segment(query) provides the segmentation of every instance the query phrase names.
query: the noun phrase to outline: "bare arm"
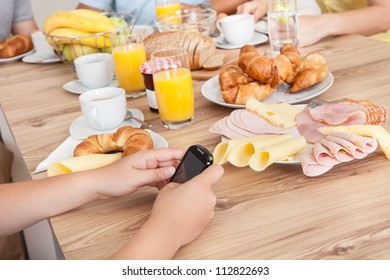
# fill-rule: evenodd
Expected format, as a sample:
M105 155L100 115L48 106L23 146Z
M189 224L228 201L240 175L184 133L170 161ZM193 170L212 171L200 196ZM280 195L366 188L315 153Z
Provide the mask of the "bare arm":
M111 257L114 259L171 259L179 248L193 241L206 227L214 214L214 207L216 202L216 198L210 187L223 175L223 168L218 165L212 165L201 174L189 181L181 185L172 182L161 190L154 204L150 218L148 220L128 243L128 244Z
M29 36L30 35L36 31L40 30L39 29L34 19L30 19L32 20L28 20L16 23L13 24L12 31L13 34L21 34Z
M258 20L264 17L267 13L267 0L254 0L252 1L246 2L242 4L237 7L237 13L242 14L253 14L255 18L255 20Z
M108 166L98 169L47 178L39 180L8 184L0 185L0 236L7 235L21 230L41 220L70 210L98 198L117 197L130 193L145 185L154 185L158 187L166 183L173 173L178 162L183 157L184 151L171 149L158 149L140 152L124 158Z
M369 7L339 13L325 14L317 16L302 16L299 21L300 27L300 46L311 45L328 36L333 36L351 34L359 34L369 36L380 32L384 32L390 29L390 5L390 1L386 0L368 0Z
M210 6L219 13L233 14L237 12L237 7L242 4L246 2L251 2L248 0L229 0L225 1L217 0L210 0Z

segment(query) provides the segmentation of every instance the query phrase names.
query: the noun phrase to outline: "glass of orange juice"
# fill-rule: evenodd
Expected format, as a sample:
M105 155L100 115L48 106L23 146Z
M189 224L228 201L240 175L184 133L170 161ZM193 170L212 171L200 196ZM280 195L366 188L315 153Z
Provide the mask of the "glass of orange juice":
M194 119L194 100L193 87L189 61L187 53L184 49L163 49L152 52L153 78L157 103L159 110L159 114L164 127L171 129L177 129L191 125Z
M146 61L146 55L141 32L135 29L131 30L121 31L120 32L111 34L110 38L112 55L113 55L116 77L120 87L126 91L126 96L129 97L134 98L145 95L145 87L142 75L139 69L141 64Z
M156 8L156 15L159 20L161 20L171 16L180 14L181 9L180 6L180 1L178 0L155 0Z

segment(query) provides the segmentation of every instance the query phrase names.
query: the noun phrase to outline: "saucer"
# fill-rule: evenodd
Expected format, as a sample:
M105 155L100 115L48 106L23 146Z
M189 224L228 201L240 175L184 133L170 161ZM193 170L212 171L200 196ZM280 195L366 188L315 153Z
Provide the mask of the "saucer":
M268 21L264 20L259 20L255 25L255 31L266 34L268 34Z
M77 94L81 94L85 92L86 91L90 90L90 88L88 88L81 84L82 83L78 80L73 80L63 85L63 89L64 89L69 92ZM114 80L108 85L106 86L111 87L118 87L118 82L116 79L112 79Z
M88 136L96 134L102 134L113 133L120 127L127 126L131 126L137 128L141 127L141 124L133 119L128 120L124 121L116 128L109 130L104 131L98 130L93 129L89 127L84 117L80 116L73 121L69 129L70 135L75 139L86 139ZM142 112L140 110L136 109L128 109L133 115L133 116L142 120L144 120L144 116Z
M236 49L240 48L245 45L256 45L261 44L268 41L268 37L264 34L256 32L255 32L252 39L248 42L244 44L241 44L237 45L228 43L224 40L223 36L221 36L214 38L214 41L217 47L223 49Z
M53 63L62 61L60 59L60 58L54 55L54 56L47 58L46 59L41 57L37 52L33 52L32 54L24 56L22 59L23 62L28 63Z

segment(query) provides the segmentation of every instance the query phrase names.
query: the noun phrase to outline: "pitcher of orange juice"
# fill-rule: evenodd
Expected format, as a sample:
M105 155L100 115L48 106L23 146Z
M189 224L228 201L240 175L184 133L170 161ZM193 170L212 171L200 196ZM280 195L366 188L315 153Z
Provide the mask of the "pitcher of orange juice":
M193 87L189 61L187 53L184 49L165 49L161 50L158 50L152 53L153 71L153 78L156 97L160 118L162 121L164 127L171 129L176 129L191 125L194 119L194 100Z
M178 0L155 0L156 8L156 15L159 20L161 20L167 18L167 17L180 14L180 1Z
M110 38L112 55L113 55L116 76L120 87L126 90L126 97L131 97L133 98L145 95L145 87L142 75L139 69L140 65L146 61L146 55L141 32L138 30L135 29L122 32L111 34Z

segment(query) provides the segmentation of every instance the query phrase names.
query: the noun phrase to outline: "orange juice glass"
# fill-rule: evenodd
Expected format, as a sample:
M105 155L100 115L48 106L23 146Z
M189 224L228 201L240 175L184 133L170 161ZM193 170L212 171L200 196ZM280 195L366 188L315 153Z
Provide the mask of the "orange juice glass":
M145 87L142 75L139 69L141 64L146 61L146 56L141 34L138 30L133 30L126 32L121 32L121 34L113 34L110 36L111 48L114 61L116 76L120 87L124 89L126 92L127 97L133 97L133 98L145 95Z
M187 53L182 49L166 49L162 50L159 50L152 53L153 69L153 78L157 103L159 110L160 119L161 119L164 127L171 129L176 129L191 125L194 119L194 99L192 79Z
M161 20L167 18L167 17L180 14L181 9L180 6L180 1L178 0L155 0L156 8L156 15L159 20ZM174 23L180 23L180 19L180 18L176 19L179 21Z

